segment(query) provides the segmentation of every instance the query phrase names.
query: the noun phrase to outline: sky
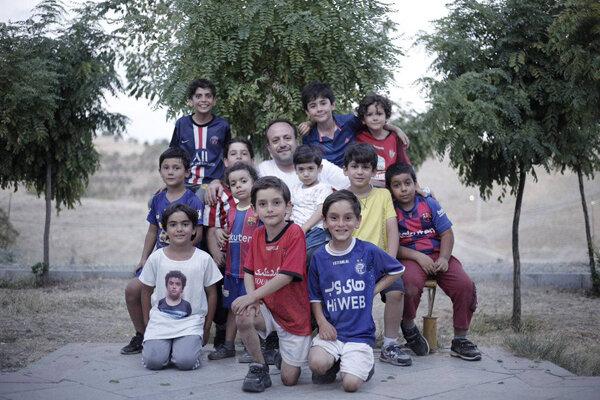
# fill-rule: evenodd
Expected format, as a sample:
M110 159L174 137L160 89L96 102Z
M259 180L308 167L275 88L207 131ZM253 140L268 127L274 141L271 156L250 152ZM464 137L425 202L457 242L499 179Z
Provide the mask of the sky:
M398 0L388 2L393 10L390 17L396 24L398 38L396 43L404 50L405 54L400 60L400 68L395 72L394 81L389 83L390 98L406 109L412 108L418 111L423 111L426 105L424 97L415 81L427 74L431 59L425 52L423 48L412 46L416 35L420 31L431 31L431 22L446 15L445 3L449 0L422 0L418 2L403 0ZM137 100L124 94L117 97L107 97L107 108L111 111L120 113L129 117L130 121L124 138L135 138L141 142L165 139L169 140L172 134L174 121L166 119L166 111L155 108L143 99ZM25 19L31 14L31 10L38 1L34 0L0 0L0 21L5 22ZM64 2L67 7L78 2L66 0Z

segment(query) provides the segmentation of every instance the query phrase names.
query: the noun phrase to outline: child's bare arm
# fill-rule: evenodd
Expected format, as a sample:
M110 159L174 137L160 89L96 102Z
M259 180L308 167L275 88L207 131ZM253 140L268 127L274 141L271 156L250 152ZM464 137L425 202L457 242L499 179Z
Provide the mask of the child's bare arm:
M374 291L375 291L374 295L379 293L390 286L404 274L402 273L398 273L400 274L389 275L389 274L384 276L378 281L377 282Z
M206 236L207 242L207 247L211 256L217 265L224 266L225 262L224 254L221 250L217 236L216 237L217 230L221 229L213 227L208 227L207 238Z
M323 219L322 213L322 209L323 205L321 203L316 210L306 222L302 226L302 230L303 230L305 234L309 231L318 223Z
M138 264L135 269L136 270L144 266L156 243L156 239L158 230L158 226L153 224L149 224L148 230L145 237L142 255Z
M197 247L197 245L201 242L204 228L203 225L197 225L196 228L196 234L192 240L192 242L193 246Z
M151 307L151 296L154 291L154 287L142 284L142 288L141 301L144 326L145 327L147 326L149 319L149 314Z
M254 281L252 277L251 288L246 280L246 274L244 281L247 293L246 295L237 298L232 305L232 310L238 315L243 313L249 307L259 302L263 298L275 292L291 282L293 280L292 276L279 273L266 284L257 289L254 289Z
M387 253L391 256L395 258L398 252L399 242L399 233L398 228L397 221L395 217L386 219L387 250Z
M337 336L337 332L335 328L325 317L322 308L322 302L311 302L311 308L314 316L319 328L319 337L323 340L336 340Z
M409 247L399 246L398 257L400 259L407 259L412 260L417 262L426 274L431 275L435 274L436 270L435 264L431 258L427 255L418 251L408 248Z
M215 284L205 287L206 296L207 296L208 309L204 325L203 346L207 343L210 335L210 331L216 309L217 305L217 292Z
M448 263L452 253L454 242L454 237L453 232L450 227L449 229L440 234L440 254L438 258L435 263L436 267L436 272L446 272L448 268Z
M387 123L386 123L383 128L384 129L392 132L396 134L401 141L408 147L410 145L410 141L408 137L403 131L402 129L394 125Z

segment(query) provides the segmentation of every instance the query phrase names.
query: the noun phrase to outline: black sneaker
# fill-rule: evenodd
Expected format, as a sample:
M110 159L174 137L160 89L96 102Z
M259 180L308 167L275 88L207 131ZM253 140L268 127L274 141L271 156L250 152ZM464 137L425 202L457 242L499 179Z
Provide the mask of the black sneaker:
M394 343L385 347L382 347L380 357L380 361L392 364L398 366L410 366L412 363L412 359L407 353L403 351L400 345L396 343Z
M319 375L313 372L312 375L312 380L313 384L329 384L335 382L338 373L340 369L340 363L341 359L338 359L323 375Z
M143 348L143 339L144 339L143 335L138 332L137 332L135 336L132 337L129 344L123 347L120 351L121 354L126 355L136 354L141 353L141 352Z
M257 363L251 363L249 367L249 371L243 381L242 390L246 392L263 392L264 390L272 385L271 378L270 378L268 365L264 365Z
M410 348L417 356L424 356L430 353L430 347L425 337L421 333L416 325L411 328L406 329L401 326L402 332L405 339L407 341L406 346Z
M219 346L215 350L208 354L208 359L211 360L219 360L227 358L235 357L236 353L235 349L229 349L227 348L223 345Z
M282 360L281 354L278 350L274 358L274 364L278 370L281 370Z
M265 363L269 365L276 365L279 352L277 349L265 349L261 352L263 352L263 356L265 360Z
M481 360L481 353L478 349L476 345L467 339L453 339L451 346L451 355L465 360L472 361L477 361Z

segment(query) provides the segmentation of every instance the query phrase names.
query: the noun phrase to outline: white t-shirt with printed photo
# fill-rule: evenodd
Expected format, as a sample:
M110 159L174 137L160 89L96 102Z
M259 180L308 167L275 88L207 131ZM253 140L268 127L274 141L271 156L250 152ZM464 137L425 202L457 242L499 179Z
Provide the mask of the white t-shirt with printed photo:
M208 305L205 288L219 281L222 276L212 258L204 251L196 249L193 255L188 260L178 261L168 258L164 251L164 247L152 253L145 264L139 279L145 285L155 287L151 300L152 307L150 311L149 321L144 336L144 341L156 339L169 339L192 335L203 335L204 320L208 310ZM173 319L170 315L159 310L158 305L159 300L167 297L167 291L165 283L165 277L169 271L180 271L186 278L186 284L181 297L191 304L191 314L185 318Z
M310 187L303 187L302 182L291 187L291 199L293 206L291 217L292 221L301 226L311 217L319 206L322 205L326 197L333 192L332 187L320 182ZM313 227L318 228L323 228L322 220Z

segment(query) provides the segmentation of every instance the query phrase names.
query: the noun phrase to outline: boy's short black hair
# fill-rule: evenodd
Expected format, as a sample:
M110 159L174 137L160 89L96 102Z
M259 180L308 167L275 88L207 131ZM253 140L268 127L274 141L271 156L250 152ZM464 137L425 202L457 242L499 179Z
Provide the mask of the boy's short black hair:
M323 155L321 151L318 147L306 144L304 145L298 146L293 155L293 165L308 163L314 163L318 166L321 166L322 162Z
M361 214L361 208L360 203L358 199L355 194L348 190L342 190L336 191L331 194L327 196L323 203L322 212L323 218L326 218L329 209L334 203L342 201L346 201L350 203L353 212L358 219Z
M355 143L347 147L344 158L344 168L347 168L349 164L353 161L359 164L370 164L373 170L376 170L378 157L376 152L374 148L371 144L365 143Z
M393 177L402 174L409 174L415 183L417 182L416 174L414 169L411 165L403 163L397 163L389 166L385 173L385 183L387 188L390 189L391 187L391 181Z
M206 79L196 79L188 84L186 93L187 95L187 99L191 99L195 93L198 88L209 89L213 97L216 97L217 94L215 85L210 81Z
M382 107L386 117L386 120L391 117L391 112L392 106L391 101L387 98L378 94L370 93L361 100L358 107L356 108L356 112L359 119L363 120L367 112L368 107L374 104Z
M335 103L335 97L331 88L328 84L317 81L313 81L306 85L302 90L301 95L302 104L304 110L307 110L308 104L309 102L313 101L319 97L328 98L332 104Z
M231 139L224 145L223 152L223 157L227 159L229 149L232 144L236 143L240 143L244 144L247 148L251 158L252 160L254 157L254 153L253 148L251 142L247 139L243 137L235 137Z
M277 123L284 123L288 125L292 128L294 137L295 139L297 136L297 129L295 125L289 120L284 118L278 118L269 122L269 123L265 129L264 133L266 138L267 138L267 145L268 143L268 137L267 133L268 131L271 127L272 126Z
M165 286L167 286L170 278L175 278L180 279L180 280L182 284L182 289L185 288L187 279L186 277L181 271L177 270L172 270L174 271L169 271L165 276Z
M291 198L290 190L286 184L280 179L276 177L272 176L268 176L257 179L254 184L251 191L251 202L254 207L256 207L256 199L258 191L272 188L280 192L286 204L290 202Z
M159 158L159 171L161 167L164 160L167 159L177 158L181 159L183 165L186 171L190 168L190 160L188 154L182 149L178 147L170 147L162 153Z
M162 227L166 230L168 224L168 220L170 216L176 212L184 212L192 223L192 227L196 227L198 222L198 211L185 204L177 203L179 204L172 204L166 208L163 214L161 219L161 223Z
M224 173L225 181L226 184L229 185L229 177L232 172L243 170L247 171L250 176L255 183L258 179L258 175L256 169L252 166L240 161L238 161L231 166L226 169Z

